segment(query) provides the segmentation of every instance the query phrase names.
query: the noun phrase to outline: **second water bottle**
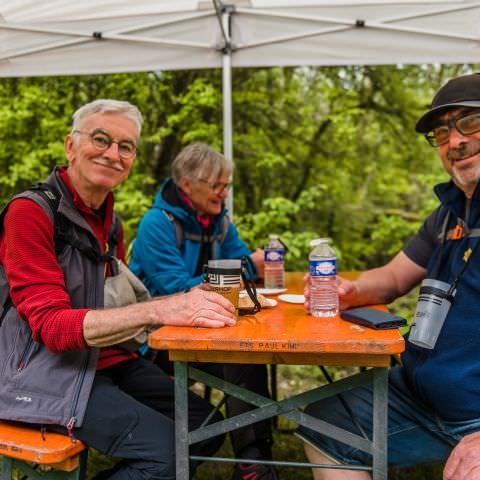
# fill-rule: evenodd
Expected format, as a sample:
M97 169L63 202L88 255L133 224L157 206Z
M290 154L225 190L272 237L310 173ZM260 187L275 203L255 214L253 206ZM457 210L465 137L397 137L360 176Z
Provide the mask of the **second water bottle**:
M311 241L310 245L313 249L309 256L310 290L310 311L313 316L318 317L335 317L338 313L338 293L336 276L337 272L337 260L335 252L331 246L329 238L320 238Z
M269 242L266 246L264 252L265 252L264 261L265 268L264 275L264 284L265 288L271 289L284 288L285 284L284 276L284 258L285 250L284 246L279 239L278 235L271 234Z

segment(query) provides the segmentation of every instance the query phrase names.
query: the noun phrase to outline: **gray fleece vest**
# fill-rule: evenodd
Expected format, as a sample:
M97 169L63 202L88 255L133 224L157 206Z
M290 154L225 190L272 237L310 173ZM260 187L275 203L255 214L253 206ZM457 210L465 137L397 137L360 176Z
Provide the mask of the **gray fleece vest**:
M62 353L52 353L43 345L33 341L29 324L18 316L16 309L13 305L5 314L0 326L0 418L5 419L44 424L59 424L71 428L81 426L96 370L99 350L91 348L81 351L73 351ZM57 258L58 262L64 273L66 288L70 296L72 308L102 308L104 301L104 262L96 263L88 259L68 243ZM61 194L58 212L64 215L72 226L71 231L78 239L92 242L95 236L89 225L74 208L70 195L55 169L45 182L53 184ZM53 221L51 209L44 198L35 192L27 191L13 198L30 198L40 205ZM3 268L0 264L0 312L9 294L9 285Z

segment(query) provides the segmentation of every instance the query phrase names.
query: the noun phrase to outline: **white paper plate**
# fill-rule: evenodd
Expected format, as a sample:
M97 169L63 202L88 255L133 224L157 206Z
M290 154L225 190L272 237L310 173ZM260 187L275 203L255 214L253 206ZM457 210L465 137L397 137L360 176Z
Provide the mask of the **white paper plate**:
M256 288L257 292L263 295L276 295L284 292L288 290L285 288Z
M305 299L304 295L298 294L283 294L278 296L278 298L283 301L289 303L299 304L303 304L305 300Z

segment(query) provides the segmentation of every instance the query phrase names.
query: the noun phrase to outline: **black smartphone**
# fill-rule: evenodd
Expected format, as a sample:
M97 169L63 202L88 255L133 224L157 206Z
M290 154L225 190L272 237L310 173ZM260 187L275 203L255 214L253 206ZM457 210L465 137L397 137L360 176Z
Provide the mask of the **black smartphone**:
M403 318L381 310L363 307L361 308L356 308L343 311L340 314L341 318L347 321L376 329L394 329L406 325L406 320Z

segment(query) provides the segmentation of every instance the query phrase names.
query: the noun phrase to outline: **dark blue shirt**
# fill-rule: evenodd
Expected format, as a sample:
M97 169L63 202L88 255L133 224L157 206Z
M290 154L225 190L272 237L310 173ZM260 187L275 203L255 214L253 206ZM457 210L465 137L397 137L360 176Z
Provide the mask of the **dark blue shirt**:
M456 295L434 349L424 349L406 341L406 350L402 357L406 376L418 398L429 406L443 419L453 421L469 420L480 417L480 247L473 255L459 282ZM480 194L478 188L471 200L466 199L464 193L451 182L435 186L435 191L442 205L429 216L417 234L408 241L403 252L414 262L427 269L427 278L435 278L451 284L462 269L467 258L466 252L474 248L480 237L468 237L469 230L480 227ZM460 238L451 238L456 225L462 225L466 235ZM443 246L441 233L444 226L446 234Z

